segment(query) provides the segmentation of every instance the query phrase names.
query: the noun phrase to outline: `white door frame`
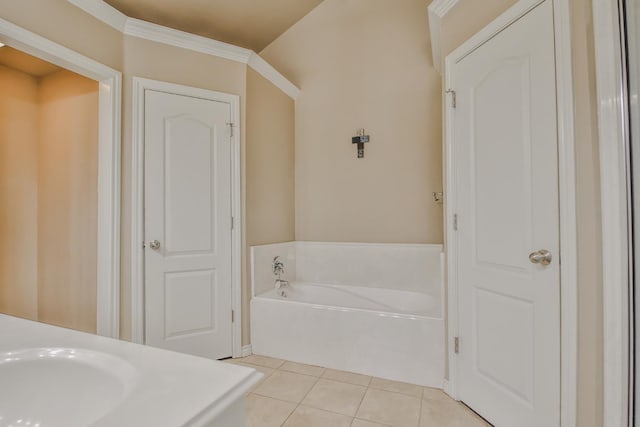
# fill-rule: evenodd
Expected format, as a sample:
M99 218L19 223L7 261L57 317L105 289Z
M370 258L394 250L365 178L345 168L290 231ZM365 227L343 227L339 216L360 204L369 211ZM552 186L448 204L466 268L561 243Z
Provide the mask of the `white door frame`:
M568 0L553 0L554 19L558 129L559 197L560 222L561 294L560 302L561 316L561 427L576 427L577 371L577 334L578 330L577 307L577 240L575 164L573 91L570 29L570 6ZM454 147L454 121L451 102L447 99L445 111L445 160L446 228L447 241L446 245L448 289L448 348L449 377L445 385L447 393L457 400L457 356L454 350L454 338L458 336L459 325L458 314L457 250L453 220L457 209L455 196L457 192L455 173L456 163ZM452 72L452 66L545 0L521 0L446 57L445 64L445 88L456 90Z
M97 334L114 338L119 338L120 288L120 180L121 100L121 76L120 72L7 21L0 19L0 42L91 79L99 82L99 118L98 183L97 266Z
M241 177L240 98L235 95L148 79L133 77L133 84L132 159L131 263L132 341L144 345L144 251L143 247L144 237L144 115L145 111L144 94L145 90L151 90L227 103L231 105L231 123L233 123L232 150L231 204L234 221L232 232L232 310L234 310L234 319L232 325L232 345L233 357L242 357L241 337L242 332L241 265L242 244Z
M630 375L630 305L630 255L629 246L630 242L628 208L629 210L628 166L629 162L624 73L622 55L619 7L617 0L593 0L593 8L598 115L601 195L603 279L604 388L604 427L625 427L630 425Z

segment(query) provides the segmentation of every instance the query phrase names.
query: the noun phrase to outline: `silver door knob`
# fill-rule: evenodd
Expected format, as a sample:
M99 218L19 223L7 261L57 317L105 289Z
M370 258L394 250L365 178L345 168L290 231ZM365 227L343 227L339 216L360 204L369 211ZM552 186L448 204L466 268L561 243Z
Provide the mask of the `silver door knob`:
M149 248L153 250L157 250L160 249L161 245L159 241L158 240L154 240L149 242Z
M552 260L552 256L550 252L546 249L542 249L535 252L533 252L529 255L529 259L531 263L544 265L545 266L550 264Z

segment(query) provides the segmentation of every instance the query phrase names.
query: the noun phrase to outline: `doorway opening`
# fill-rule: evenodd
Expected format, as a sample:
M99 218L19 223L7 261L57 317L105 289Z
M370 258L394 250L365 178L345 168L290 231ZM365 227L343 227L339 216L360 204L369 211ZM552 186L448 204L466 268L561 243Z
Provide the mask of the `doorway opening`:
M0 50L0 168L0 256L0 312L91 333L97 333L97 207L99 86L97 82L5 45Z
M18 289L11 283L8 291L2 293L18 301L10 311L14 314L23 310L24 316L115 338L119 337L119 257L121 73L7 21L0 19L0 41L7 57L21 58L39 77L31 76L31 102L19 102L22 108L31 114L31 121L40 125L47 123L46 129L28 128L29 120L12 118L3 121L4 131L13 126L30 137L22 144L10 143L9 132L2 132L3 157L10 163L17 152L29 168L19 168L14 163L8 170L2 190L5 196L21 201L17 206L25 212L24 218L14 211L5 210L1 221L13 228L15 241L2 248L10 264L2 264L4 278L22 274L26 289ZM28 88L28 73L5 65L6 71ZM86 109L94 112L90 118L82 119L79 114ZM73 96L60 95L64 86L70 86ZM21 252L20 261L15 257L18 247ZM73 295L70 301L64 301L64 295ZM63 104L63 109L48 108ZM9 171L19 173L11 178ZM27 234L20 236L19 230L24 230ZM80 247L86 249L88 253L81 253Z

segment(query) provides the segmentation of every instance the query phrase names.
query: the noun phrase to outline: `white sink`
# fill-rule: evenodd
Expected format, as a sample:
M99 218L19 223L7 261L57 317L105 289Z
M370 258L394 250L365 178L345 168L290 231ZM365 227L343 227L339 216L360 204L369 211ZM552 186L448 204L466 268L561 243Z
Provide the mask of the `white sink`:
M121 403L133 388L136 382L137 374L135 368L125 360L102 352L82 349L60 348L36 348L0 353L0 427L65 427L88 426L106 414Z

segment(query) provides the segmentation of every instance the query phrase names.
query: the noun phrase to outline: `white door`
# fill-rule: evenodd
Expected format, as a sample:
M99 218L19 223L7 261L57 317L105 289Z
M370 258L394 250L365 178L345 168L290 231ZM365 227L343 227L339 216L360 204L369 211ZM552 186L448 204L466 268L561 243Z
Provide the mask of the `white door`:
M145 90L145 343L152 346L217 359L232 356L231 213L231 137L228 124L231 120L231 105L227 103L161 92Z
M457 97L457 105L453 111L458 217L457 245L458 251L459 328L458 381L459 398L497 427L551 427L559 425L560 393L560 316L558 175L555 70L552 1L547 0L493 37L453 66L453 84ZM538 259L530 260L530 253L547 249L553 258L547 266Z

